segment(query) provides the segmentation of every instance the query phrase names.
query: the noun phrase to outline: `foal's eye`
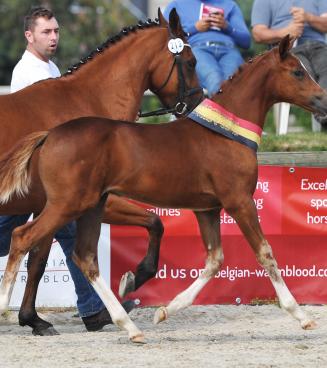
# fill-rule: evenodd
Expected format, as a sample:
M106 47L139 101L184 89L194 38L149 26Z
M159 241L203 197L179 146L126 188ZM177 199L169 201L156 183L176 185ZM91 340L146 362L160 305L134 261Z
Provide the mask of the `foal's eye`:
M295 77L299 79L303 79L305 75L305 74L303 70L294 70L296 71L292 71L292 73Z

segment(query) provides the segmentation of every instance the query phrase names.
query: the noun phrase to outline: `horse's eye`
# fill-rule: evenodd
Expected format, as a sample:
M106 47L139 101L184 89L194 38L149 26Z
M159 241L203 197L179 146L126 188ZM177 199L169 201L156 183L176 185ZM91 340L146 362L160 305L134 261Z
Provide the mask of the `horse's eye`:
M294 70L296 71L292 71L292 73L295 77L299 79L303 79L305 75L305 74L303 70Z

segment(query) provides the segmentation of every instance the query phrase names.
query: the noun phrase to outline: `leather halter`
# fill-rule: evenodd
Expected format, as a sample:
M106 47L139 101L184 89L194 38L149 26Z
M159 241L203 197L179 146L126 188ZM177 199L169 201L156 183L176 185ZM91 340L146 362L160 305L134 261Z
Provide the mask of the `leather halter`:
M177 66L178 78L178 95L177 102L175 106L171 108L162 108L151 112L143 113L140 110L139 117L144 117L164 115L164 114L171 113L175 114L179 116L185 116L189 113L200 103L203 98L203 93L202 88L188 88L185 79L183 71L183 64L187 63L185 62L181 56L181 52L173 53L174 59L171 68L165 81L160 87L153 91L156 94L164 88L168 83L173 72L175 66ZM200 96L196 103L189 107L185 101L185 98L199 93ZM170 40L174 38L169 26ZM189 47L191 46L188 44L184 43L184 46Z

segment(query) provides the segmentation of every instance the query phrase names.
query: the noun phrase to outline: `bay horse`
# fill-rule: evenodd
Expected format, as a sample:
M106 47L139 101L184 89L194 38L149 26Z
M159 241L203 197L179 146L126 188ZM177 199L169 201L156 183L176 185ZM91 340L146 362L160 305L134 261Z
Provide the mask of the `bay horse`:
M139 22L138 25L125 28L117 35L110 38L84 59L74 66L62 77L38 82L16 93L0 97L0 122L1 126L0 145L0 154L4 154L21 138L34 131L49 129L67 120L90 115L126 120L134 120L137 115L144 91L148 88L158 95L164 105L171 108L175 106L180 109L177 114L189 111L197 104L202 97L195 74L195 59L187 44L177 53L167 45L177 39L185 42L184 32L181 27L177 12L173 11L168 23L158 9L158 21ZM28 279L22 304L19 314L19 322L22 326L27 325L32 327L34 334L48 335L57 333L51 324L39 318L34 307L38 284L44 271L50 248L51 240L42 243L30 253L28 264ZM158 216L116 196L111 196L105 207L103 222L142 226L149 231L149 254L158 247L164 229ZM42 209L45 202L43 190L32 190L24 200L12 201L0 209L2 215L37 213ZM153 274L157 260L151 263L152 257L148 256L140 263L137 281L140 286Z
M94 117L81 118L68 122L49 131L36 133L23 140L0 164L0 199L4 204L13 195L28 193L31 174L37 171L46 194L46 206L35 220L16 229L13 233L9 258L0 290L0 311L7 307L19 264L26 253L44 239L50 237L65 224L76 219L78 232L74 259L103 300L115 324L128 331L131 340L135 342L143 341L143 334L130 319L100 275L97 260L97 246L103 209L108 195L124 196L159 207L182 208L192 209L196 216L207 255L204 271L190 287L181 293L166 307L159 308L155 314L154 321L158 323L191 304L200 291L219 270L223 262L223 254L220 236L220 213L223 208L234 218L253 250L260 265L266 270L279 298L280 305L299 321L303 329L310 329L316 326L315 321L302 310L281 277L271 248L262 231L253 197L257 180L257 159L255 150L260 140L260 135L267 111L274 103L284 101L295 104L312 112L327 113L327 93L309 75L302 64L290 51L292 45L287 35L277 47L259 56L244 66L228 81L223 84L222 89L213 99L200 104L188 118L182 118L167 124L140 125ZM219 121L210 119L216 115Z

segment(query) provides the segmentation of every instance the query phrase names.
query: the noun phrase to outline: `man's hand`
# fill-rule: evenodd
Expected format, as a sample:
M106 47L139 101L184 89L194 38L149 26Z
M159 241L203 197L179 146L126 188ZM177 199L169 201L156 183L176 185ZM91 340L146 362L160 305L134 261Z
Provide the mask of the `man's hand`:
M200 19L195 25L196 29L200 32L204 32L209 30L208 29L212 26L211 25L209 18L203 18L205 19Z
M211 13L208 18L212 27L214 27L222 29L226 29L228 24L227 23L224 17L224 13L220 13L216 12L218 13Z
M305 12L303 8L297 7L292 7L290 11L293 17L293 20L296 22L304 23L308 21L307 16L308 18L308 13Z
M294 38L298 38L301 37L302 34L304 29L304 23L302 22L294 21L294 20L287 26L286 30L287 29L286 33L290 34L290 36Z

